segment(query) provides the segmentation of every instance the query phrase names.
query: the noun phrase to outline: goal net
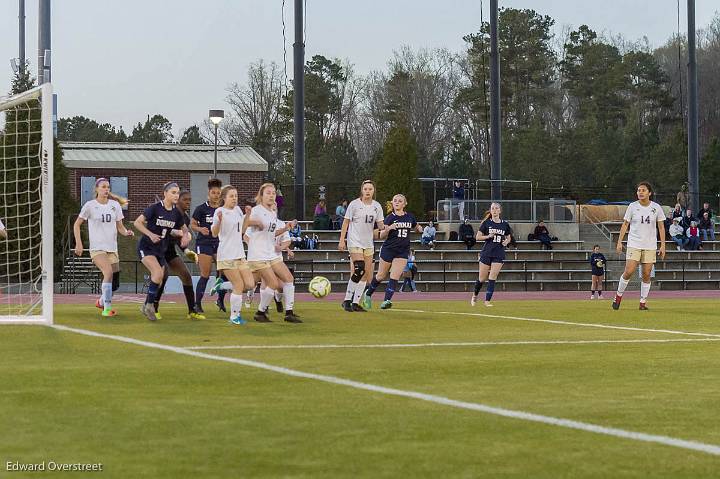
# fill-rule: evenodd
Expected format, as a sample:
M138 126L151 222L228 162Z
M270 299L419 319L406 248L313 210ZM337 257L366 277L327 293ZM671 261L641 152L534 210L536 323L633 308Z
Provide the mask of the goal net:
M3 227L0 231L0 324L52 324L53 248L53 208L52 185L53 138L52 119L52 89L49 83L8 98L0 98L0 217Z

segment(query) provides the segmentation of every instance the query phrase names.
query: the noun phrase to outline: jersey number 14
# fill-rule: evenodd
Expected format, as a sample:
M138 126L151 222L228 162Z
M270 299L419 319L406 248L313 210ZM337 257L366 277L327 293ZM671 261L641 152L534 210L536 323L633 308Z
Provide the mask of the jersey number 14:
M645 224L645 223L649 224L651 223L649 214L648 216L645 217L641 216L641 224Z

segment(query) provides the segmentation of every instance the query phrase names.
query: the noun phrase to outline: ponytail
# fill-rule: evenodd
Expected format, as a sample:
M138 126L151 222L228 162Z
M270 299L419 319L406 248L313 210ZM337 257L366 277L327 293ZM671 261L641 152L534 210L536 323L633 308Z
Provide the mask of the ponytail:
M129 204L129 200L126 198L122 196L110 192L108 196L109 196L109 198L114 200L116 201L123 207L127 206Z

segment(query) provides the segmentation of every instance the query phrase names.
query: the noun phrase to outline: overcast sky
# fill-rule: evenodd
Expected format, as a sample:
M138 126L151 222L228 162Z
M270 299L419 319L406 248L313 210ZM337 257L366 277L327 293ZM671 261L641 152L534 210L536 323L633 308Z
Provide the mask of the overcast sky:
M283 64L282 0L126 0L120 1L72 0L52 2L52 77L59 100L59 117L82 115L121 126L129 133L133 125L150 114L161 113L171 120L176 134L191 125L202 121L210 108L224 108L227 84L244 81L248 64L261 58ZM393 51L404 43L414 47L445 47L458 52L464 49L462 36L478 30L481 0L307 0L307 30L306 59L315 54L349 59L360 73L384 68ZM584 23L599 32L622 35L630 41L646 36L654 47L662 44L677 30L677 0L557 0L540 2L528 0L500 0L500 7L532 8L555 19L558 32L565 26L576 27ZM18 0L0 0L0 96L8 92L12 74L9 59L18 56ZM37 0L26 0L27 53L33 73L37 73ZM709 24L720 5L717 0L696 0L697 28ZM288 0L285 10L288 75L292 76L293 0ZM686 32L686 1L681 1L681 32ZM486 21L489 1L484 0Z

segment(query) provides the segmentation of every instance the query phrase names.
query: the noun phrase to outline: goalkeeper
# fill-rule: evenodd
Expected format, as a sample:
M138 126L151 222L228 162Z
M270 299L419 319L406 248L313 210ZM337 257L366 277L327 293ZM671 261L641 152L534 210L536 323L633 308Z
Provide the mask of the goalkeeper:
M591 300L596 298L597 293L597 299L603 299L602 292L602 286L605 274L606 260L605 256L600 251L600 246L596 244L593 247L593 252L590 256L590 262L592 273Z
M172 238L165 253L165 259L166 263L163 281L157 293L153 304L157 319L163 319L159 313L159 303L169 276L170 272L178 276L181 282L188 309L188 319L205 319L204 315L198 311L195 302L195 296L192 281L192 277L187 267L176 251L176 246L180 247L180 242L179 238ZM177 207L182 213L184 224L189 230L190 220L189 213L191 202L191 195L189 191L185 190L180 192ZM183 251L185 257L197 264L197 254L187 247Z

